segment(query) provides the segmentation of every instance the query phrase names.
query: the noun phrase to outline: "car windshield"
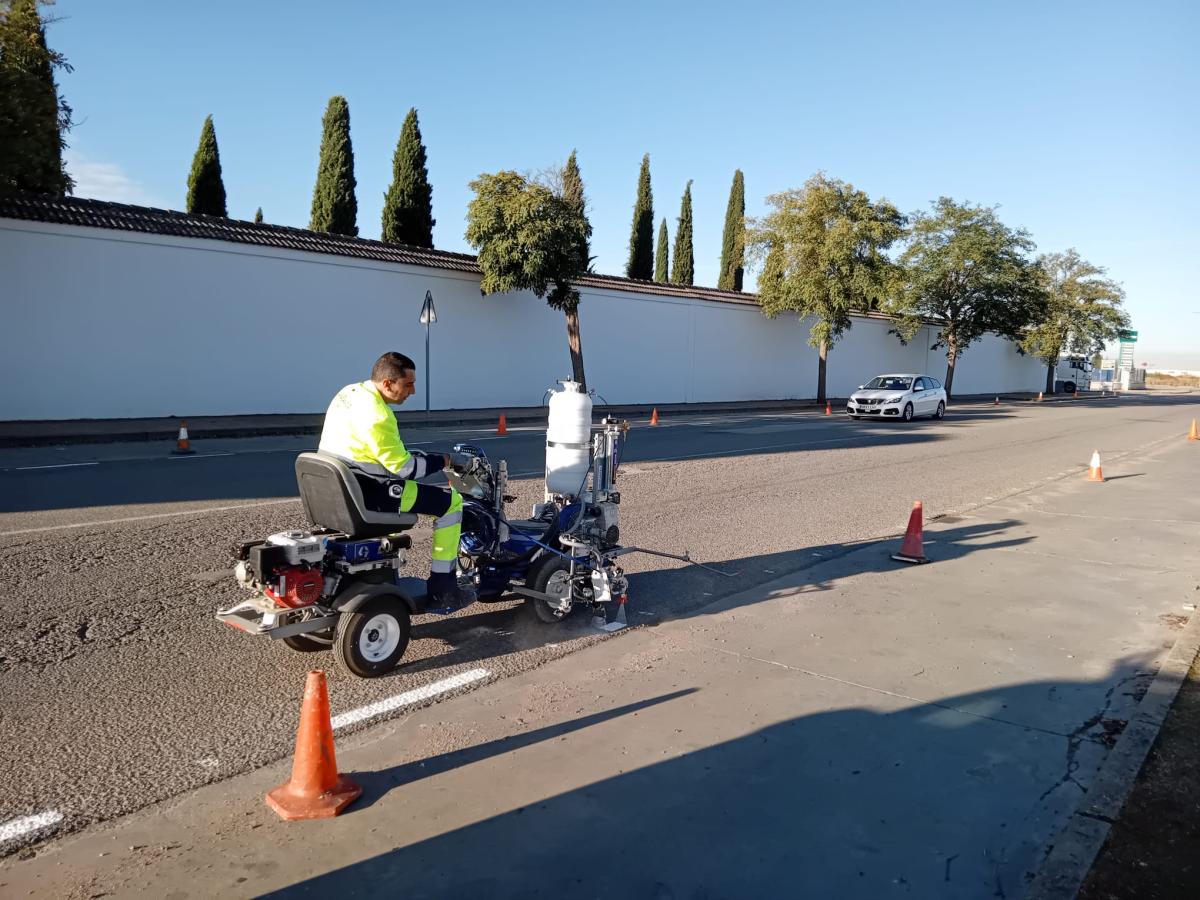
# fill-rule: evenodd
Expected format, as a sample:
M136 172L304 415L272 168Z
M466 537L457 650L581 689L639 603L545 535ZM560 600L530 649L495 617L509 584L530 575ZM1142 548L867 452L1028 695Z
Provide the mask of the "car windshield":
M911 378L895 376L879 376L872 379L865 387L866 389L887 390L895 390L906 391L910 389L912 382Z

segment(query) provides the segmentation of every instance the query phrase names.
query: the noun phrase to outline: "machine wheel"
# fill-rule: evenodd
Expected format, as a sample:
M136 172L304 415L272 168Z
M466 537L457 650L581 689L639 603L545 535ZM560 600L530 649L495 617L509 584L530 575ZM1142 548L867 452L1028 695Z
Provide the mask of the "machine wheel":
M1073 381L1067 381L1063 386L1064 393L1073 394L1078 388L1077 384Z
M340 667L354 675L366 678L382 676L392 670L403 656L409 641L411 625L409 611L399 598L384 596L370 600L357 610L339 615L334 642L335 657Z
M903 420L906 422L911 422L914 417L914 408L912 402L905 405L902 415Z
M945 415L945 406L944 402L939 402L935 415L935 418L939 420L943 419Z
M334 637L333 628L322 631L283 638L282 642L292 650L298 652L316 652L330 649L333 643Z
M569 578L569 563L559 556L548 555L535 564L527 579L527 584L530 589L569 601L565 608L556 608L546 601L536 598L526 598L538 620L544 623L551 624L561 621L572 610L569 602L571 594L571 584Z

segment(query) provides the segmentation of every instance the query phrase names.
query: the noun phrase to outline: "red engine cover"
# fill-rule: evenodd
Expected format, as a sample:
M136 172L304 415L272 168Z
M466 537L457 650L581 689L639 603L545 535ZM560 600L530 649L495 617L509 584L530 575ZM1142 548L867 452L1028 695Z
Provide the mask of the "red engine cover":
M281 606L295 608L310 605L318 601L323 593L324 579L320 571L316 569L296 567L290 567L278 571L278 579L276 583L265 588L265 594Z

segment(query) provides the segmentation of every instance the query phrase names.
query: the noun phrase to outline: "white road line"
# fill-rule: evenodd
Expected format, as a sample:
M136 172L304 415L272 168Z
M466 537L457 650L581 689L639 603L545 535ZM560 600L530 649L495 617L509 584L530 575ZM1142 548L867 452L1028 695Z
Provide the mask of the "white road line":
M332 726L335 730L373 718L403 707L467 685L488 677L491 673L485 669L473 669L410 691L343 713L332 718Z
M63 815L56 811L49 811L44 813L13 819L0 824L0 844L4 843L42 829L52 826L62 821Z
M0 532L0 537L37 533L75 528L82 528L156 519L253 508L300 502L299 497L253 503L211 507L137 516L65 524Z
M96 466L99 462L79 462L75 463L15 467L14 471L24 471L46 469L54 469L74 467Z
M182 455L174 455L163 458L170 460L188 460L208 458L234 456L234 452L209 452L211 453Z

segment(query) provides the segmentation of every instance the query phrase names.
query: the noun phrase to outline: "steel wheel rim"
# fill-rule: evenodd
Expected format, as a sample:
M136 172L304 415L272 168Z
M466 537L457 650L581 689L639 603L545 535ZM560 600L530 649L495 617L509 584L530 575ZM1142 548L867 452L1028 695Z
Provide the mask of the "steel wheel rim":
M564 615L569 607L571 592L570 574L568 570L560 569L552 573L547 580L544 593L555 598L555 602L547 602L547 606L556 613Z
M381 662L394 653L400 642L400 624L394 616L387 614L377 614L366 622L359 634L358 641L358 649L363 658L371 662Z

